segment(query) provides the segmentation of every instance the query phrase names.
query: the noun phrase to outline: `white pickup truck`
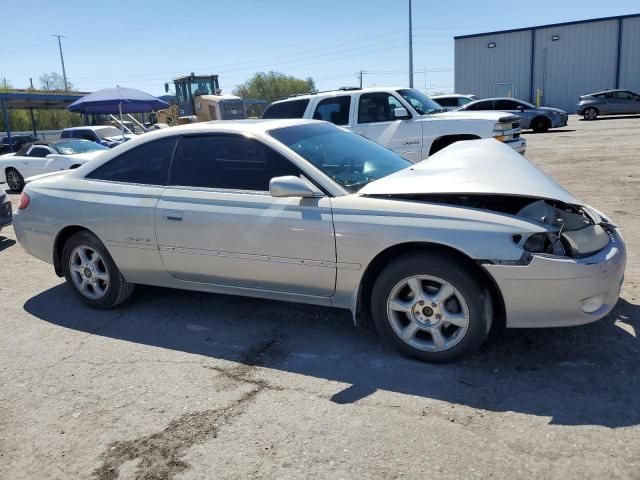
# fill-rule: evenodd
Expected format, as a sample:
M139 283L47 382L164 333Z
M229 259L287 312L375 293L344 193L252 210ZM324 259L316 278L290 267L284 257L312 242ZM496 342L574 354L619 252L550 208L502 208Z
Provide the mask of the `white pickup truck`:
M491 111L474 111L454 112L444 111L441 106L417 90L406 88L375 88L345 88L333 91L294 96L271 103L264 111L262 118L305 118L329 121L373 140L392 150L413 162L417 162L457 141L492 137L509 145L521 154L525 152L526 142L520 135L521 131L519 117L508 113Z

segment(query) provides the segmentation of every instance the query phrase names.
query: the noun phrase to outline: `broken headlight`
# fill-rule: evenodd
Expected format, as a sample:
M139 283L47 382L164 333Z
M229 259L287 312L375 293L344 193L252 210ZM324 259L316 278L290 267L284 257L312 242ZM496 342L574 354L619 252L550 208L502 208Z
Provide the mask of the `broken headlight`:
M546 254L564 256L565 252L558 235L552 232L541 232L528 235L520 235L522 234L513 235L512 240L525 251L532 254Z

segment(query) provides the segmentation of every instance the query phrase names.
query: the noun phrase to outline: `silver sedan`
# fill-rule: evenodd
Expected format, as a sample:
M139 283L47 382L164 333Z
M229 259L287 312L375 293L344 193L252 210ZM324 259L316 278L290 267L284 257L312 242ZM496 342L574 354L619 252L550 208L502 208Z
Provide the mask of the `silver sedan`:
M427 361L449 361L480 346L493 323L506 322L507 327L541 327L579 325L601 319L616 305L625 268L625 245L616 227L603 214L587 206L507 146L491 139L458 143L415 165L373 142L327 123L308 120L261 120L195 124L156 131L127 142L75 170L47 174L26 184L14 222L18 240L27 252L51 264L83 302L95 308L112 308L128 299L136 283L317 304L350 309L356 322L372 318L382 338L405 354Z
M468 103L457 111L465 111L492 110L508 112L519 116L521 120L520 125L522 129L530 129L536 132L545 132L552 128L557 128L566 126L568 121L568 115L566 111L557 108L547 107L538 107L522 100L503 97L505 98L494 98L478 100Z

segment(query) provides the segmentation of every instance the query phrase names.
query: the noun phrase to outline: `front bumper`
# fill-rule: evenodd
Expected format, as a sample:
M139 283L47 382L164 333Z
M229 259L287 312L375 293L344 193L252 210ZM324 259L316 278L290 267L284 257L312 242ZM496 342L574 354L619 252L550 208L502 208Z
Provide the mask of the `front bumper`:
M593 256L577 259L558 257L535 255L529 265L505 265L487 264L483 265L495 281L502 294L505 306L507 328L559 327L586 324L600 319L608 314L617 302L623 280L626 263L626 247L620 234L614 229L608 246ZM588 298L592 306L602 303L595 311L585 311Z
M566 114L562 114L560 115L554 115L552 119L552 128L557 128L567 126L568 122L568 115Z
M524 154L526 150L526 141L523 137L519 137L512 140L504 142L504 143L512 148L517 152L521 154Z

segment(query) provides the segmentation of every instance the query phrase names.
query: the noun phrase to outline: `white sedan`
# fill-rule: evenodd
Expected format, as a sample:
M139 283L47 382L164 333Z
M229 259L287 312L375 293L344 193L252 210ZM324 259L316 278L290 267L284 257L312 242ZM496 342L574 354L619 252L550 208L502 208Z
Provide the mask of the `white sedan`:
M14 154L8 154L0 156L0 183L7 183L10 190L20 192L25 186L25 178L51 172L76 168L95 158L108 149L108 148L91 141L71 139L57 139L49 141L39 141L26 145Z

